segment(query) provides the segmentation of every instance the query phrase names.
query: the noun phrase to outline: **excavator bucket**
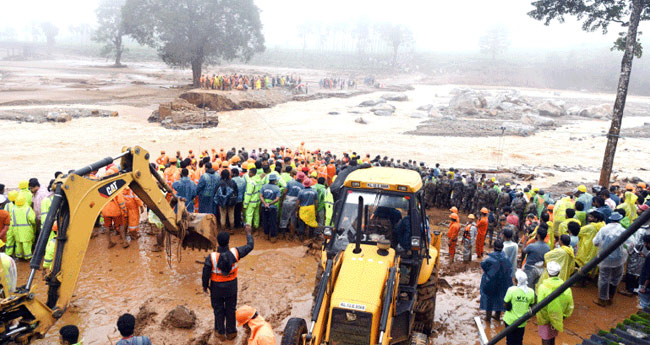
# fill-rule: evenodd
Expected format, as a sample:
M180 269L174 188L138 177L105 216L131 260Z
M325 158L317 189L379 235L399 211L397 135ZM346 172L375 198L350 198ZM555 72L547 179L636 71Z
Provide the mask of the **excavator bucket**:
M217 231L216 218L214 214L194 213L190 213L188 216L188 230L183 239L182 245L185 249L188 247L194 249L210 251L215 249L217 242Z

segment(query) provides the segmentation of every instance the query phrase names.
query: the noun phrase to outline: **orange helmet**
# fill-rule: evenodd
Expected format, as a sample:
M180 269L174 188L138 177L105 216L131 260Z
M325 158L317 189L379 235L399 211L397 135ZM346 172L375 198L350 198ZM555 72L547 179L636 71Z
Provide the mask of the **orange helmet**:
M164 155L165 153L165 151L163 150L161 150L161 154Z
M248 323L253 317L256 313L256 310L252 307L245 305L241 307L239 307L236 311L236 319L239 327L240 327Z
M486 208L485 207L481 208L480 212L484 214L488 214L489 212L490 211Z
M634 191L635 189L634 185L630 183L627 183L625 189L628 191Z
M642 189L646 189L647 185L646 187L646 183L642 182L640 182L637 184L637 188L638 187Z
M458 215L456 213L452 213L450 216L451 219L458 221L459 219Z
M475 216L473 214L469 214L468 217L468 219L475 219Z
M457 207L454 206L450 208L449 211L456 214L458 213L458 211Z
M554 209L554 205L553 204L549 204L547 208L549 210L553 210Z

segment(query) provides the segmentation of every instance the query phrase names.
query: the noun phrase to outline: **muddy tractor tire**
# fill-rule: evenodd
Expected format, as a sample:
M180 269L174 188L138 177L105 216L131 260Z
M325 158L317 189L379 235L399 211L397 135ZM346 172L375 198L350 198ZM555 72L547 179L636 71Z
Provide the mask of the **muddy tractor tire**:
M307 333L307 328L306 321L301 318L291 318L287 323L284 330L281 342L281 345L297 345L302 344L302 336Z
M413 330L415 332L423 333L426 337L431 334L433 326L435 312L437 289L437 276L434 272L424 284L418 286L417 293L418 293L416 302L414 306L415 320Z

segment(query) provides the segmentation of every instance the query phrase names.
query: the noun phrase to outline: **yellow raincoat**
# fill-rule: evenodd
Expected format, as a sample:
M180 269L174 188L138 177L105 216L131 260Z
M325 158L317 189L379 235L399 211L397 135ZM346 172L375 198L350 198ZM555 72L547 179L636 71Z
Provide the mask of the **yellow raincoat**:
M575 258L572 246L562 246L546 253L544 256L545 267L549 262L555 261L561 266L561 270L558 277L564 281L565 281L573 274L575 267ZM539 287L540 283L549 277L548 272L545 270L538 282L537 287Z
M537 321L538 325L545 325L550 323L554 329L560 332L563 332L563 321L572 315L574 308L572 293L571 289L569 288L545 307L537 313ZM548 296L561 285L565 282L557 277L549 278L542 281L542 277L537 288L537 299L540 301Z
M590 223L585 226L581 228L579 235L578 233L579 240L577 252L575 259L577 264L581 267L583 266L597 255L598 249L597 247L593 245L593 240L596 235L605 224L604 222L598 222L594 223Z
M571 222L575 222L581 225L579 220L575 218L569 218L571 219L567 219L559 224L559 235L567 234L570 235L568 232L568 224Z
M555 203L553 210L553 233L555 237L559 237L559 226L566 218L566 208L573 208L573 201L570 197L566 196L560 200Z
M634 193L628 191L628 192L625 193L624 203L623 201L617 208L624 209L628 218L630 222L633 222L637 217L638 216L636 212L637 208L636 207L636 202L638 198Z
M300 206L299 212L299 216L302 221L308 226L313 228L317 228L318 224L316 220L316 212L315 205L311 205L307 206Z

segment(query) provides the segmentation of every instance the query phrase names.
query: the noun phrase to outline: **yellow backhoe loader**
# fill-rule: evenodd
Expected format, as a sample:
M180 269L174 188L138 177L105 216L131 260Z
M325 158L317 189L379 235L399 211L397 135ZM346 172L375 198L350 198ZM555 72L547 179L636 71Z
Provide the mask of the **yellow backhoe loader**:
M425 344L433 326L437 288L437 277L440 242L440 233L430 229L423 205L422 179L417 172L403 169L374 167L355 170L348 174L334 206L333 227L324 227L323 234L325 238L317 278L314 303L310 323L300 318L290 318L284 330L281 345L320 345Z
M197 249L212 250L216 244L216 218L210 214L191 214L187 212L181 199L176 197L171 187L167 185L149 162L150 154L140 147L123 148L122 154L114 158L109 157L56 179L53 186L54 194L50 210L40 232L30 264L31 271L26 284L17 287L13 293L4 288L5 298L0 301L0 344L28 344L34 339L42 338L48 330L66 311L74 290L95 222L104 206L128 186L160 219L164 225L164 231L178 238L182 246ZM49 235L55 221L58 227L56 249L51 271L47 279L48 293L45 303L32 292L36 270L40 269ZM92 172L110 164L119 159L119 173L95 181L85 177Z

